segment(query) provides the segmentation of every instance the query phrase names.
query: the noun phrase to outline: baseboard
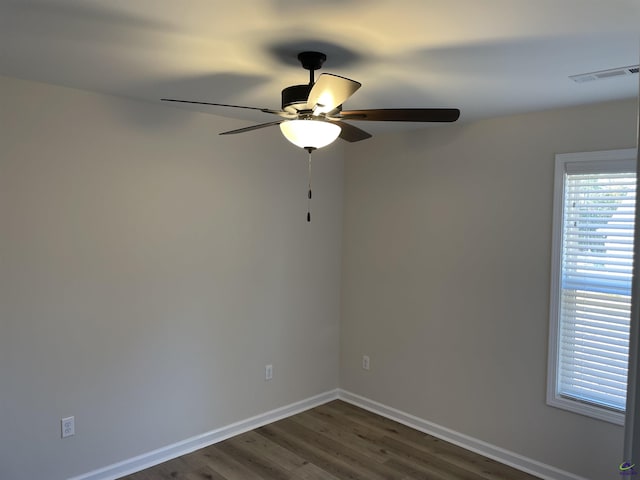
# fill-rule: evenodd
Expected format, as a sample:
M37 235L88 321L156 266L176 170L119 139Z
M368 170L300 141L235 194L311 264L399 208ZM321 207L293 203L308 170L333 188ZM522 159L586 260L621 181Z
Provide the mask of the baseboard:
M385 405L339 388L338 393L339 399L438 438L502 463L545 480L588 480L584 478L529 458L463 434Z
M543 479L548 480L588 480L582 477L559 469L433 423L399 410L342 389L336 389L291 404L220 428L109 466L69 479L70 480L113 480L145 469L265 425L296 414L334 400L339 399L441 439Z
M338 398L338 390L336 389L291 404L250 418L185 440L109 466L69 479L70 480L114 480L126 475L134 473L216 443L240 434L318 406Z

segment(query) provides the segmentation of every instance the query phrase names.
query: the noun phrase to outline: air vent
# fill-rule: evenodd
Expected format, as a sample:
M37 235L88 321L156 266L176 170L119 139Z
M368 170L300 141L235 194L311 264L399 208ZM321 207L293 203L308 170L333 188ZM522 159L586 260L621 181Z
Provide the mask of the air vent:
M640 70L640 65L630 66L617 68L606 70L587 73L569 76L570 79L577 83L583 83L610 78L619 77L629 75L638 74Z

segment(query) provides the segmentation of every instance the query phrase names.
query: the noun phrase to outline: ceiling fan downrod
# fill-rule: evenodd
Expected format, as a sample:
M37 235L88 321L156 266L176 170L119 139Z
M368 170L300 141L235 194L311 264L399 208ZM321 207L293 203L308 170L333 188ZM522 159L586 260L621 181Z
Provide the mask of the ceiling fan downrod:
M310 70L310 78L309 85L313 85L315 83L314 72L317 70L321 69L327 57L324 53L312 51L306 51L298 54L297 58L301 63L304 69Z

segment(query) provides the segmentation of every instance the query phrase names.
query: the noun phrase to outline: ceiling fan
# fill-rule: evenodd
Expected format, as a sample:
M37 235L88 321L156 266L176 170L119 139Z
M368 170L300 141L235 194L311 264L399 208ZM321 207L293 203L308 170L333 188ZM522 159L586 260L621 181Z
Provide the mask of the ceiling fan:
M297 56L303 68L310 71L310 79L308 84L290 86L282 90L281 110L265 108L186 100L163 98L162 101L228 107L255 110L281 117L277 120L220 133L220 135L237 134L272 126L279 125L284 136L291 142L309 152L332 143L338 137L348 142L355 142L371 138L371 134L345 121L440 122L455 122L460 116L460 109L448 108L407 108L387 109L343 110L342 104L362 86L359 82L333 74L324 73L315 81L314 72L321 68L327 57L322 52L304 51Z

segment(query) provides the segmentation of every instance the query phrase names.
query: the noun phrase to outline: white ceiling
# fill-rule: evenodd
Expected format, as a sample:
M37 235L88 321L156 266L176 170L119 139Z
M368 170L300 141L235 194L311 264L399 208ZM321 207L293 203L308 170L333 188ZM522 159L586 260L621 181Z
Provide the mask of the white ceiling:
M297 64L296 53L305 50L321 50L329 56L323 70L360 81L364 85L345 105L345 109L404 107L459 107L462 111L461 121L603 100L633 97L638 91L638 75L576 85L567 76L639 63L640 0L151 0L0 0L0 74L156 102L166 97L274 108L280 108L280 90L286 86L308 82L308 73ZM270 116L258 112L202 106L196 109L259 123L273 120ZM378 131L383 127L367 123L366 130Z

